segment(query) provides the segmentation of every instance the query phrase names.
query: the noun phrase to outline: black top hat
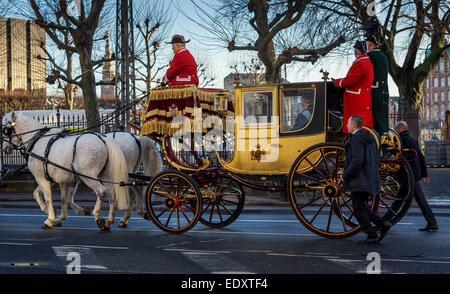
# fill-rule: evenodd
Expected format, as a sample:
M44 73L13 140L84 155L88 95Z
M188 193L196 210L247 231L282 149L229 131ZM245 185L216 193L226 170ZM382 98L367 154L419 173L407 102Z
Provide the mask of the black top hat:
M366 41L369 41L377 45L380 45L381 43L382 29L376 17L370 17L368 21L364 24L365 38Z
M367 50L367 46L365 42L363 41L357 40L354 46L352 47L359 50L363 52L366 52Z
M174 35L172 38L171 42L166 42L167 44L182 43L186 43L190 42L190 39L186 41L185 42L184 36L180 35Z

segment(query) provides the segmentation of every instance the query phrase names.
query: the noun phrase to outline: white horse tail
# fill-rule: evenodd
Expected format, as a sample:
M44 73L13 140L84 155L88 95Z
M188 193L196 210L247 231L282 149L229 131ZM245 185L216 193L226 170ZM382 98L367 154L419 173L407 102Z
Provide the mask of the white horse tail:
M113 140L108 138L104 138L108 152L108 159L103 174L108 177L110 181L117 183L124 182L128 182L128 170L126 161L121 149L119 147ZM118 210L125 210L128 206L128 187L123 187L118 184L114 184L114 191L116 196L117 206Z
M142 145L144 175L150 176L154 176L160 172L164 170L162 158L153 141L147 137L144 136L139 138Z

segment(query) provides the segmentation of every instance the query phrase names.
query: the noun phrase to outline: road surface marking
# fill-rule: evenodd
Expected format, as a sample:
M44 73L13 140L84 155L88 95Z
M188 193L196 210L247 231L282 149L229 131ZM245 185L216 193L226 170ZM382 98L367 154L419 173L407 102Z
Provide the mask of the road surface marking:
M23 243L7 242L0 242L0 245L18 246L31 246L34 244L27 243Z

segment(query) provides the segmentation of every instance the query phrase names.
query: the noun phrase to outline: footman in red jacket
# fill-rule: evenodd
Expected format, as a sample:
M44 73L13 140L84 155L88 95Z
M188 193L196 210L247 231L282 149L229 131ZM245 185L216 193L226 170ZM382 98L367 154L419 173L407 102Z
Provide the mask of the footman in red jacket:
M346 88L343 99L343 121L346 122L353 115L361 115L366 126L373 128L372 110L371 88L374 76L373 67L369 57L366 53L367 50L365 42L357 41L354 47L354 51L356 59L349 70L346 77L342 79L336 79L334 82L335 87L339 87Z
M171 41L166 43L171 44L175 54L173 59L170 64L170 68L169 68L164 76L162 81L161 86L178 86L182 85L191 84L198 85L197 65L194 58L186 48L184 44L189 42L190 40L185 41L184 37L180 35L174 35Z

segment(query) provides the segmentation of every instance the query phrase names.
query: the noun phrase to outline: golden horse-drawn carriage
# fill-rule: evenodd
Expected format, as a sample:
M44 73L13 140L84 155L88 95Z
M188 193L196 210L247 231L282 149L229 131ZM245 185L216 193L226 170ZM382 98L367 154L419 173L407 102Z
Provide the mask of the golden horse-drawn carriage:
M342 133L342 93L331 84L324 75L324 81L247 87L237 87L233 96L230 91L214 89L202 89L192 86L153 89L151 94L148 109L141 126L131 125L161 144L163 154L171 168L150 179L138 180L132 184L147 184L146 205L153 222L160 228L169 232L185 232L192 228L199 220L208 227L222 227L230 224L240 215L245 202L244 186L253 189L286 193L296 217L310 230L322 236L333 238L343 238L357 233L360 228L353 213L350 193L343 192L341 176L345 160L345 137ZM403 160L399 137L393 131L379 138L373 130L368 129L376 138L382 156L380 168L381 189L379 195L374 195L366 205L395 224L408 210L412 197L414 183L408 162ZM397 195L400 188L405 190L401 197ZM226 159L221 156L225 154L233 156Z

